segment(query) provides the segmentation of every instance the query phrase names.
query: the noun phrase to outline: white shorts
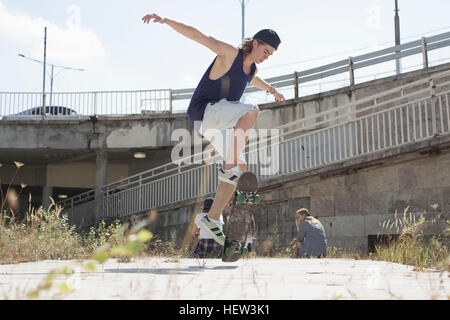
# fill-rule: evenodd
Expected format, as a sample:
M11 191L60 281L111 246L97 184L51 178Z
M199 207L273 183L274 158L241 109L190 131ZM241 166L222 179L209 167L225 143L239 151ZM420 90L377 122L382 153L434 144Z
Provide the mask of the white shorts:
M255 107L257 105L240 103L241 102L227 101L225 98L216 103L209 103L206 107L203 119L199 129L199 133L209 140L211 144L224 160L226 161L229 150L232 135L235 127L239 120ZM238 158L240 160L244 163L246 163L243 151Z

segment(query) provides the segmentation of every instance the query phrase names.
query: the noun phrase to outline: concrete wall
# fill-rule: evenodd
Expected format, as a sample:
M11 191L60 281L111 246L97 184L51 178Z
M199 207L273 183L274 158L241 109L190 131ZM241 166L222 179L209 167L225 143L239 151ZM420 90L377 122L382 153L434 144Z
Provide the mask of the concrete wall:
M47 165L46 176L47 186L70 187L76 186L80 188L86 188L91 189L95 188L95 178L96 168L95 163L72 163L68 164L63 164ZM129 174L127 165L113 164L107 164L107 184L127 177Z
M95 171L96 173L95 163L70 163L66 164L32 165L26 164L16 172L16 167L12 164L6 164L1 168L0 175L3 184L9 184L14 176L14 184L18 184L23 183L32 186L45 185L51 187L85 188L90 189L95 188ZM129 176L128 166L124 165L109 164L107 168L107 182L110 183Z
M328 238L329 245L339 247L361 249L364 253L367 249L367 236L387 232L380 228L379 223L392 219L395 212L402 214L408 206L408 212L419 213L433 211L432 205L437 203L443 212L450 213L450 175L448 171L450 167L450 152L437 156L428 157L390 166L384 166L380 168L372 168L353 174L327 178L314 177L296 180L282 185L276 190L272 190L263 194L263 199L275 204L266 206L260 215L258 225L262 237L268 234L271 228L270 221L278 220L283 239L288 240L293 237L293 217L296 209L309 201L308 207L313 215L319 217L325 228ZM271 215L271 219L265 217Z
M155 148L167 147L175 144L170 141L172 131L178 128L190 128L185 115L175 115L170 117L159 115L147 116L136 116L88 118L70 121L58 120L47 120L43 121L35 120L15 121L0 120L0 149L50 149L73 150L98 149L102 148L111 149Z

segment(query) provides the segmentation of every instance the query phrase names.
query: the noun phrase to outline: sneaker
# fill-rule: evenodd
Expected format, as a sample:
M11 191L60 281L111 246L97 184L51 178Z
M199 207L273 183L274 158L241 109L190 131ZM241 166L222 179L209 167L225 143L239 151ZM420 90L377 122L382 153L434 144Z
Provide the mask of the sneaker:
M239 166L236 166L231 169L227 170L220 168L219 171L218 178L219 180L232 185L237 186L237 182L239 178L243 173Z
M201 219L199 221L199 226L204 230L217 242L221 245L223 246L225 241L225 237L222 231L222 226L220 222L218 220L217 222L212 220L206 215Z

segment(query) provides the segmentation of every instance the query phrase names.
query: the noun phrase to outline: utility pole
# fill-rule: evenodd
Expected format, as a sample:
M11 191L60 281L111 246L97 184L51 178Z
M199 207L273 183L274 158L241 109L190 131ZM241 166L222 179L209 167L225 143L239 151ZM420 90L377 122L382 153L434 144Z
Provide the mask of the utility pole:
M46 54L47 32L47 27L45 27L44 50L44 61L39 60L28 57L23 54L19 53L18 56L38 63L43 64L43 68L44 72L43 77L43 97L41 109L43 118L45 115L45 110L47 105L46 100L46 79L47 65ZM75 68L64 66L56 65L52 63L48 63L51 67L51 73L49 74L51 83L50 84L50 100L48 105L51 107L53 102L52 100L53 94L53 89L54 79L58 74L64 70L85 71L85 69ZM61 70L54 75L54 68L60 68Z
M43 119L45 116L45 105L46 107L45 98L45 92L46 88L45 84L46 76L46 53L47 35L47 27L45 27L44 32L45 30L44 43L44 53L43 72L43 93L42 108L42 112L41 112Z
M241 5L242 21L242 40L244 40L245 36L245 8L249 1L250 0L240 0Z
M395 17L394 21L395 27L395 46L400 45L400 20L398 12L399 12L398 5L398 0L395 0ZM396 72L398 76L401 72L401 62L400 58L397 58L396 61ZM396 52L399 53L399 51Z

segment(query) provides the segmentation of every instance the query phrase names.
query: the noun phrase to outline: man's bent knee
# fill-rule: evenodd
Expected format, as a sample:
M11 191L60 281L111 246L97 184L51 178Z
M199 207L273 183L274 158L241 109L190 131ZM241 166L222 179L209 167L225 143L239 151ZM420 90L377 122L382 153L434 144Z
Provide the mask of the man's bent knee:
M254 120L255 119L259 116L260 110L258 106L256 104L254 107L245 114L243 118L250 119Z

